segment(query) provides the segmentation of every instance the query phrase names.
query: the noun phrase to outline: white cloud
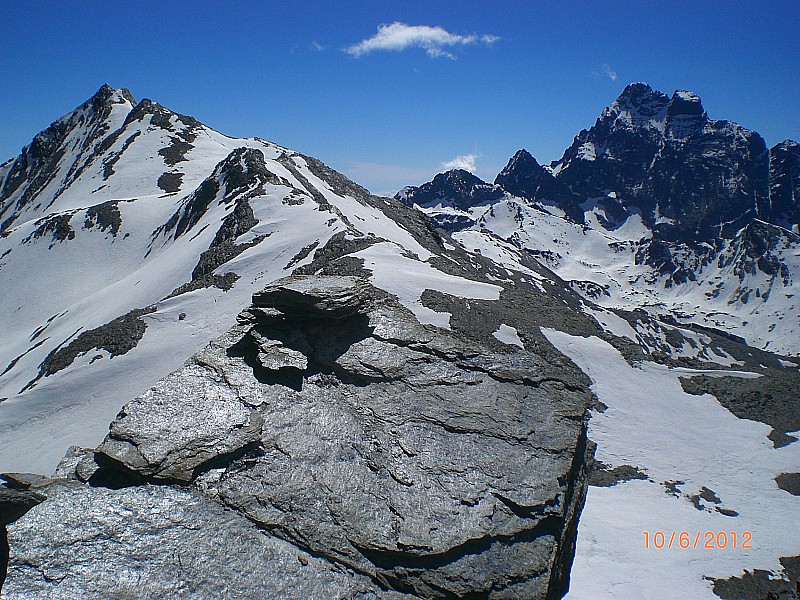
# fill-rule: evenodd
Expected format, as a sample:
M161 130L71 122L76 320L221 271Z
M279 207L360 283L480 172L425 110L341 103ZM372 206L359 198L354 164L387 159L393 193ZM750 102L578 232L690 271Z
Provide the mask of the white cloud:
M315 40L311 42L311 48L317 51L322 51L326 50L326 46L322 45Z
M473 154L469 154L465 155L461 155L457 156L452 160L441 164L441 168L445 170L458 169L462 169L474 173L476 170L476 163L477 155Z
M400 51L416 47L424 49L429 57L447 57L455 60L455 55L444 48L481 43L489 46L499 40L499 36L489 35L462 35L450 33L441 27L433 27L425 25L408 25L397 21L388 25L380 25L376 34L344 49L348 53L355 57L359 57L370 52L382 50L387 51Z
M601 67L602 74L608 76L612 81L616 81L618 78L617 72L611 69L611 67L607 64L603 64Z

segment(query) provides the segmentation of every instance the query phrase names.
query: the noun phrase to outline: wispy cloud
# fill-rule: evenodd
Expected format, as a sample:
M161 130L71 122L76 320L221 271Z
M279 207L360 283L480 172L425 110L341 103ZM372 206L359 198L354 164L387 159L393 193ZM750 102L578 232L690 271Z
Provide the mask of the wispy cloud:
M612 81L616 81L618 78L617 72L611 69L611 68L608 64L604 64L600 66L601 74L608 76Z
M311 48L317 51L322 51L326 50L327 47L319 43L315 40L311 42Z
M477 155L473 154L469 154L465 155L461 155L457 156L452 160L441 164L441 168L445 170L458 169L462 169L474 173L476 170L476 163Z
M408 25L397 21L388 25L380 25L375 35L356 44L347 47L343 50L356 58L373 51L401 51L411 48L423 48L429 57L444 57L455 59L455 55L444 48L477 44L491 45L500 39L498 36L483 34L460 35L449 32L441 27L435 27L424 25Z

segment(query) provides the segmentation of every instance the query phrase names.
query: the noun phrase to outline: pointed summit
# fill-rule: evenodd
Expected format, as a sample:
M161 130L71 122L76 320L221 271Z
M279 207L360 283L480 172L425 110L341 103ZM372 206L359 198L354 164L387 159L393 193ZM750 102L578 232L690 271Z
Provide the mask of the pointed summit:
M82 105L87 108L91 106L95 113L104 113L106 108L114 104L120 104L129 103L131 107L136 105L136 100L127 88L122 88L116 89L105 82L92 97Z
M503 170L497 176L494 183L501 186L507 191L514 195L530 199L552 199L555 194L555 180L552 174L537 162L535 158L525 149L520 149L514 155Z
M643 120L648 120L658 115L665 109L669 102L669 98L666 94L654 89L645 82L629 83L616 100L604 113L625 112L630 113L634 120L638 120L637 117Z

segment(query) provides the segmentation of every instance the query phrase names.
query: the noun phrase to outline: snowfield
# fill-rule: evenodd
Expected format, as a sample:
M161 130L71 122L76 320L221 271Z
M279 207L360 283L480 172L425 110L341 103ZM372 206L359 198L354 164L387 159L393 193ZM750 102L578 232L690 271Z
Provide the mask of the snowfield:
M570 599L660 599L666 597L715 600L709 578L740 576L744 570L762 569L779 573L783 568L777 557L800 555L800 500L777 486L774 478L780 473L797 471L800 462L800 443L774 448L767 438L770 426L735 417L711 395L696 396L685 393L677 379L689 369L677 370L646 361L632 368L612 346L596 337L582 338L547 329L545 335L559 350L571 358L593 381L592 389L609 409L591 416L588 437L597 443L597 459L612 466L631 465L646 473L648 479L623 481L612 487L590 487L578 531L577 552L571 575ZM727 532L726 548L703 548L707 532L723 532ZM653 535L663 531L668 545L672 532L676 532L673 548L655 548ZM703 488L713 491L719 503L698 497L696 508L690 497L702 493ZM688 531L691 548L681 549L679 535ZM752 533L752 549L740 548L746 532ZM694 549L696 533L700 532L700 544ZM717 508L738 513L729 517ZM645 548L645 532L649 533L649 548ZM734 549L733 532L738 538Z

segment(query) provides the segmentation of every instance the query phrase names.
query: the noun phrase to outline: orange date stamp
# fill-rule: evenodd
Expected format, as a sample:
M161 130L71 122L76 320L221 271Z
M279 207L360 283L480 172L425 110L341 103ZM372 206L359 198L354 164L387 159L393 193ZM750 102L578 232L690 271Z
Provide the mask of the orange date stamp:
M692 532L684 531L678 532L644 531L645 549L728 549L751 549L753 536L750 531L737 532L733 531L703 531Z

